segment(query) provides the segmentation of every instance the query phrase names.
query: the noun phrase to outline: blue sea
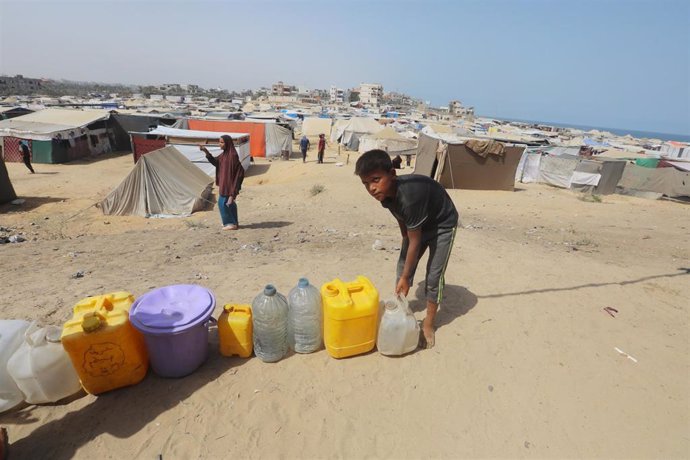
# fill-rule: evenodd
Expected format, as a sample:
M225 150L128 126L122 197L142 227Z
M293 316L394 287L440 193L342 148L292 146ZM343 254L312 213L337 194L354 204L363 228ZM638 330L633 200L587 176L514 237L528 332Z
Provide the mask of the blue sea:
M548 122L532 120L525 120L494 117L490 118L508 121L512 121L526 123L533 123L546 125L550 126L579 129L585 131L589 131L595 129L601 131L607 131L620 136L630 135L636 138L643 138L658 139L666 141L674 141L690 143L690 135L642 131L636 130L613 128L590 126L567 124L552 122Z

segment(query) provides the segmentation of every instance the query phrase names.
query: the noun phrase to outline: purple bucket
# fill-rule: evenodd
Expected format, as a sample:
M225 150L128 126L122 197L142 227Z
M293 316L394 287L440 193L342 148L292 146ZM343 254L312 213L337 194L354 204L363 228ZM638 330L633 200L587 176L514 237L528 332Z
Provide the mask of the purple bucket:
M193 372L206 360L208 352L208 325L216 303L215 297L208 289L195 285L172 285L153 290L138 298L133 304L130 310L130 321L134 327L143 333L149 354L150 362L155 373L163 377L173 378L185 376Z

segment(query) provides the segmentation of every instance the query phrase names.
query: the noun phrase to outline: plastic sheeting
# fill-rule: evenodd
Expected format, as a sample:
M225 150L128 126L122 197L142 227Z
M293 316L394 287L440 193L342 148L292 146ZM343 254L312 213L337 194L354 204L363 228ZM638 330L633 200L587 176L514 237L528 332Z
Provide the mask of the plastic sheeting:
M142 156L133 169L118 187L109 194L99 205L105 215L137 215L147 217L188 216L193 212L202 208L212 188L213 180L197 168L174 147L168 146Z
M17 137L25 139L49 141L59 133L65 138L69 138L69 132L85 127L97 121L108 119L111 114L106 110L83 110L56 108L50 108L14 118L0 121L0 135Z
M538 179L538 182L546 183L557 187L566 188L570 188L572 175L578 163L578 159L567 156L554 156L546 155L541 160Z
M331 135L331 119L329 118L308 117L304 119L302 125L302 134L308 136L317 136L320 134L324 134L328 139Z
M542 155L539 153L524 153L521 159L521 165L519 164L516 173L516 181L519 181L523 183L531 183L538 182L539 178L539 173Z
M620 180L618 186L627 191L632 190L639 191L660 193L669 197L679 197L681 196L690 197L690 173L676 170L675 168L648 168L639 166L632 164L627 164Z
M178 151L194 165L206 174L214 178L215 178L215 166L208 162L204 152L200 151L198 146L186 144L169 144L175 147ZM245 142L236 148L241 163L246 172L251 164L251 157L249 153L249 143ZM206 147L213 156L217 156L222 153L221 148L208 146Z

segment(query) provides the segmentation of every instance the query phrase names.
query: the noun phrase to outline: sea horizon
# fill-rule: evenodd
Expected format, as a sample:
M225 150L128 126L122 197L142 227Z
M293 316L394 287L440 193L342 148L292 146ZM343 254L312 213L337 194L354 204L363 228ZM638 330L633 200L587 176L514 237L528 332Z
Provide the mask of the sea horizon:
M557 127L579 129L585 131L589 131L595 129L601 131L607 131L620 136L624 136L628 134L639 139L644 138L653 139L657 139L665 141L674 141L690 143L690 135L638 130L623 128L614 128L597 126L572 124L556 122L551 122L536 120L519 119L500 117L485 117L500 120L525 123L538 124Z

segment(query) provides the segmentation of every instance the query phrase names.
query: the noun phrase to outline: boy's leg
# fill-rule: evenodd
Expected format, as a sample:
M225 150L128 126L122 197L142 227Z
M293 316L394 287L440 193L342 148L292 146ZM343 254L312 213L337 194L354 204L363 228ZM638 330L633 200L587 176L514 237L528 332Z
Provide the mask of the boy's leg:
M422 328L426 342L426 348L432 348L435 343L435 317L442 299L444 284L444 276L453 245L456 230L454 227L452 231L440 233L435 240L429 243L429 256L427 265L426 288L426 299L427 303L426 316L423 322Z

